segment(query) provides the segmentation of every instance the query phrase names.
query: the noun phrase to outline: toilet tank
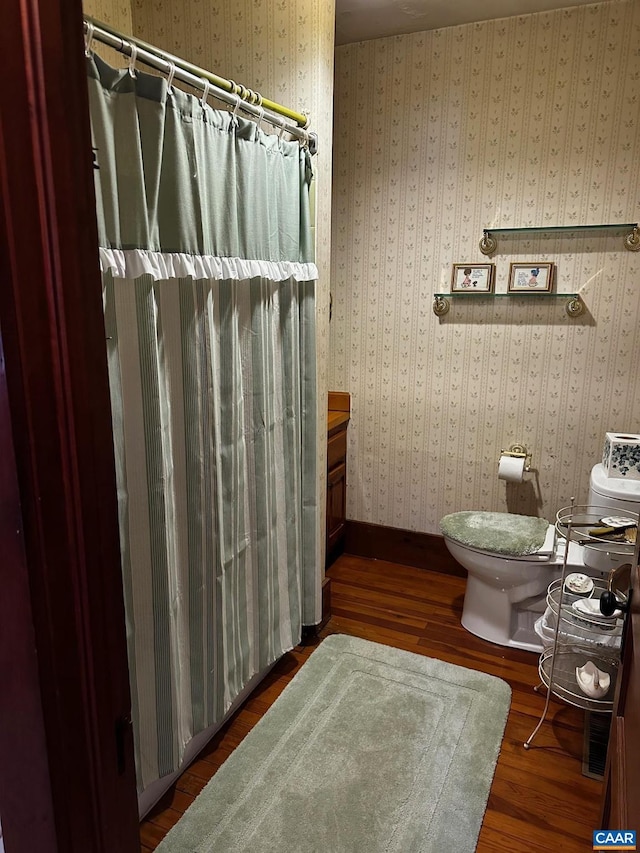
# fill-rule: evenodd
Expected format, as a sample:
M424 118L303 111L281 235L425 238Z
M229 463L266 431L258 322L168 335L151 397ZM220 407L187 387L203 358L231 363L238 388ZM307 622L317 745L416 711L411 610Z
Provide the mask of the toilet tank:
M591 472L588 505L596 507L604 507L608 509L615 510L617 514L628 512L640 513L640 480L627 480L623 478L614 478L606 477L603 465L599 463L593 467Z

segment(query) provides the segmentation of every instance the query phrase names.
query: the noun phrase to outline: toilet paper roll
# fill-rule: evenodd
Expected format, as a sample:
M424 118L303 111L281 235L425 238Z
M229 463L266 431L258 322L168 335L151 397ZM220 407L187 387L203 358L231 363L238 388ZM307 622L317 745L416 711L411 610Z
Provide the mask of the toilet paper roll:
M525 457L516 457L501 455L499 462L498 475L499 478L508 482L514 482L521 483L523 480L525 461Z

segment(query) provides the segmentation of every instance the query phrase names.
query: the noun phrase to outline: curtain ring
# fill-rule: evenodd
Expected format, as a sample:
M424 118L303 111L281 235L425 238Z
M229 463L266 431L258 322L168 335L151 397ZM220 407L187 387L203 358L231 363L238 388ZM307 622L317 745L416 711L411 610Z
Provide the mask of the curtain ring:
M202 77L203 81L203 95L200 102L203 109L204 110L207 104L207 100L211 86L210 82Z
M255 92L256 100L256 104L258 107L262 107L263 101L263 97L259 92Z
M241 104L241 99L236 93L235 98L235 104L233 108L232 115L232 119L236 121L237 123L237 118L239 109Z
M135 67L135 62L136 64L138 50L135 44L129 43L130 50L129 73L132 78L135 78L137 75Z
M95 28L94 24L87 22L87 29L85 39L85 53L86 57L91 58L91 48L94 36Z
M302 116L303 114L306 120L304 125L301 129L306 130L309 128L310 124L310 117L308 112L304 111L302 111ZM308 133L307 136L307 143L308 141Z
M282 139L285 128L286 121L284 117L281 117L278 121L277 119L276 122L279 126L278 137L281 141Z
M263 120L265 115L265 111L263 107L261 105L258 110L259 116L257 119L257 123L258 127L259 127Z
M302 144L303 148L309 148L309 134L304 127L299 129L302 135Z
M169 70L167 78L167 94L172 95L174 92L172 83L176 72L176 66L174 62L169 62Z
M236 95L238 94L237 89L238 89L237 84L232 80L228 81L231 87L230 91L232 95Z

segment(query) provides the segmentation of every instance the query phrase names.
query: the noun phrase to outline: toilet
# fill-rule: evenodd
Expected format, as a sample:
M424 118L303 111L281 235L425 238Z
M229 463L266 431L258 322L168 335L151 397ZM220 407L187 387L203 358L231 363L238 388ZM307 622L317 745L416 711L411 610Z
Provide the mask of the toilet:
M506 513L459 512L444 516L440 525L447 548L456 561L467 570L468 576L461 623L470 633L499 645L540 652L543 645L533 626L545 609L547 588L553 579L561 575L567 547L567 572L586 572L592 575L604 575L618 563L628 562L629 558L586 548L573 541L568 542L557 533L555 526L542 519ZM605 516L613 511L618 515L637 514L640 510L640 481L606 477L602 464L598 463L591 471L588 504L598 515Z

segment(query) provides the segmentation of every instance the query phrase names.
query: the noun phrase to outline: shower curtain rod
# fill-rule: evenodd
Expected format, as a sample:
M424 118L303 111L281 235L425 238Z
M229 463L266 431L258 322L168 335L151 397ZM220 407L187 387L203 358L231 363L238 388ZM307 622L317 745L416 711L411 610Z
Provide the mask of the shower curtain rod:
M109 26L85 14L84 27L88 53L94 39L131 58L133 62L139 61L179 80L194 88L205 91L233 107L239 106L242 111L261 121L265 121L307 144L312 155L317 153L317 134L307 131L308 117L270 100L250 89L205 70L135 37L122 34Z

